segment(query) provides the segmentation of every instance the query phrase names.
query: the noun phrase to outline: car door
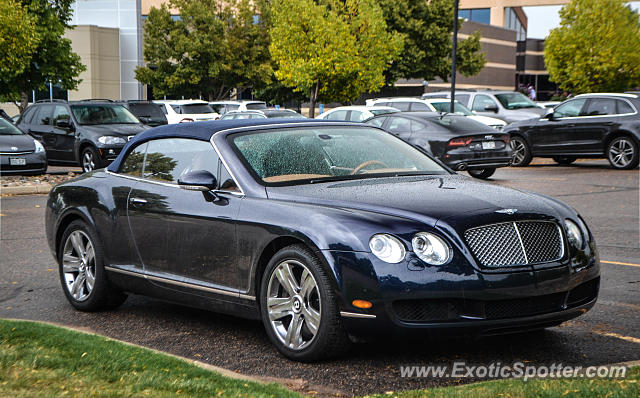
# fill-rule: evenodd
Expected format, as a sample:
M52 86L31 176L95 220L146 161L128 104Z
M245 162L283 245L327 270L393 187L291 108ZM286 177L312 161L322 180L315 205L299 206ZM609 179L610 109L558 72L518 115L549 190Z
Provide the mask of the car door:
M604 143L607 132L614 128L615 122L616 108L617 100L613 98L590 98L587 101L581 114L574 121L575 128L571 135L571 140L576 153L589 154L600 154L604 152Z
M54 105L40 105L36 110L36 112L29 126L28 133L41 142L45 148L49 160L61 160L61 158L56 147L56 137L53 133L52 128L51 121Z
M189 289L189 285L215 288L234 288L238 286L238 276L234 261L236 254L235 220L239 209L241 199L234 194L202 192L181 189L177 184L177 180L190 171L207 170L217 176L220 161L211 144L206 141L178 138L165 138L147 142L142 177L132 188L128 202L128 217L130 227L145 273L159 278L154 282L164 287L180 290Z
M497 102L493 100L490 96L482 94L478 94L473 98L472 109L475 113L479 115L491 117L495 117L497 112L500 108Z
M577 144L579 137L576 133L576 123L578 123L581 114L587 100L583 98L577 98L567 101L555 108L554 113L548 117L540 119L529 133L533 153L541 155L550 154L571 154L579 152Z
M51 129L53 138L53 147L58 157L58 159L66 161L75 161L75 156L74 151L76 138L75 129L68 108L63 105L55 105L53 112ZM59 126L59 122L66 122L68 126Z

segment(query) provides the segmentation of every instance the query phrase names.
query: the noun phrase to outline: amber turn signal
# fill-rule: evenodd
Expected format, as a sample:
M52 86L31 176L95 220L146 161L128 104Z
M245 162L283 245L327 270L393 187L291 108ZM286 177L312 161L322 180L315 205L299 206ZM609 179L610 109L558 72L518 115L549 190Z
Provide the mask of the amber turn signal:
M353 300L352 303L353 306L359 308L363 309L367 309L372 308L372 303L368 301L362 300Z

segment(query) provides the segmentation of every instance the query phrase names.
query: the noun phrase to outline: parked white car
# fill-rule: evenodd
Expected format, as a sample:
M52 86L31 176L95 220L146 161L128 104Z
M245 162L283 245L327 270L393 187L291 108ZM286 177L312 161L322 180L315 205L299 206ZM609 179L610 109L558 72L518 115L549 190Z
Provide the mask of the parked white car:
M168 124L212 120L218 119L221 116L211 108L207 102L199 100L177 100L173 101L167 100L153 102L162 105L163 112L166 116Z
M316 119L347 121L361 122L377 115L391 113L399 112L399 110L395 108L386 106L340 106L327 111L317 116Z
M422 99L407 97L397 97L395 98L387 98L371 99L366 101L367 106L382 105L394 107L402 111L445 112L450 112L450 100L445 98L434 98ZM477 115L473 112L455 100L454 109L454 113L466 116L474 120L490 126L498 130L502 130L507 123L499 119L490 117Z
M263 110L267 109L267 105L264 101L250 100L241 100L237 101L231 100L226 101L220 101L210 102L209 104L215 111L221 115L223 115L231 111Z

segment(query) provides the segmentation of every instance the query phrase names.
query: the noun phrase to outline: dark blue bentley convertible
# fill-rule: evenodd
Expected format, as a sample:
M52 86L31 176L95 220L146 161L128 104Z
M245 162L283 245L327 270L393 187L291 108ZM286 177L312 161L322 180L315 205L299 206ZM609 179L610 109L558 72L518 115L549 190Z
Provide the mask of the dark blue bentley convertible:
M143 132L131 140L111 165L55 187L50 194L46 214L47 240L57 260L64 293L74 307L85 312L119 306L129 293L142 294L189 305L262 320L270 339L285 356L297 360L316 360L343 352L354 337L393 333L452 331L476 335L505 333L549 327L583 314L595 304L599 286L599 264L595 243L585 223L570 206L549 197L477 182L456 174L409 144L376 128L354 124L317 121L249 120L205 122L160 127Z

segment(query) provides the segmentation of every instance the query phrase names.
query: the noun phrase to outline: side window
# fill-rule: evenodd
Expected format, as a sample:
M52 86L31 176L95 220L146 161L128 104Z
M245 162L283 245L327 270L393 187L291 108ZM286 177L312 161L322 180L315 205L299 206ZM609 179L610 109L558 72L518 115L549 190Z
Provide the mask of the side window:
M497 105L489 96L480 94L476 95L473 101L473 105L472 110L476 111L485 112L485 107L490 106L497 107Z
M579 116L582 109L587 99L574 99L576 100L571 100L562 104L555 108L554 113L554 118L575 117Z
M428 112L432 110L425 104L421 102L412 102L410 108L411 111L424 111Z
M425 127L423 124L412 120L411 123L411 131L413 132L417 132L425 130L426 125Z
M233 192L240 192L240 190L231 176L229 172L222 162L220 160L219 165L220 174L218 180L219 189L221 190Z
M342 121L347 120L347 112L349 111L344 110L341 110L333 112L332 113L328 115L326 119L329 120L340 120Z
M612 115L616 114L616 103L615 99L607 98L594 98L589 101L585 112L581 113L582 116L593 116L608 115Z
M22 123L30 124L33 117L37 112L37 108L36 110L35 107L29 107L27 109L22 117L22 120L19 122Z
M363 121L366 117L364 113L360 111L354 110L352 110L349 119L350 121L359 122Z
M173 109L175 113L180 114L182 114L182 110L180 106L178 105L170 105L172 109Z
M381 117L377 118L371 119L366 122L366 124L371 125L377 127L382 127L382 126L387 118L388 117Z
M226 107L226 112L232 111L234 110L238 110L240 106L236 104L227 104Z
M190 139L174 138L149 140L143 170L143 178L165 182L177 183L178 179L189 172L197 170L209 170L213 175L217 175L218 156L208 141L203 141Z
M635 112L631 105L625 101L621 100L616 100L617 106L617 114L622 114L633 113Z
M410 105L412 103L408 102L388 102L387 105L395 108L400 110L401 111L409 111Z
M32 124L43 125L50 125L51 123L51 119L53 108L53 106L49 105L42 105L38 110L38 112L33 121Z
M52 117L54 126L57 121L65 120L63 121L70 121L70 116L66 106L56 105Z
M411 120L400 117L393 117L389 125L388 130L393 133L406 132L410 131L411 129Z
M143 168L144 160L145 152L146 154L147 143L143 143L137 147L132 151L128 154L121 167L120 173L129 175L137 177L141 177Z
M455 97L456 100L464 105L468 107L470 98L470 95L466 94L456 94Z

